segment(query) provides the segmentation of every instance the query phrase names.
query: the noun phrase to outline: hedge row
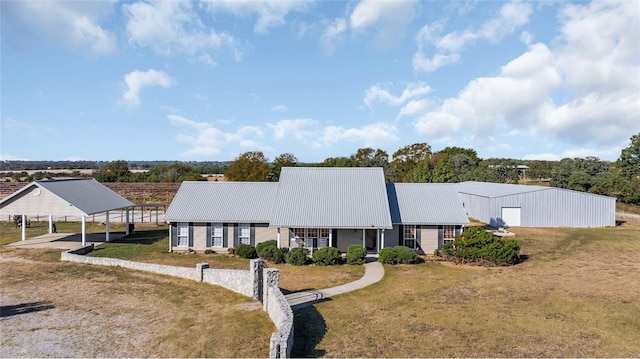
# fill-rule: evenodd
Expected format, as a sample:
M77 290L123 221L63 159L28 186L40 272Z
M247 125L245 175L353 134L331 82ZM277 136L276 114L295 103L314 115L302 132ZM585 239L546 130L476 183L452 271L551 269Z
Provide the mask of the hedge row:
M316 250L309 259L309 250L305 248L298 248L284 249L278 248L276 239L259 243L254 247L249 245L243 244L238 245L234 251L235 255L244 258L252 259L258 257L277 264L285 262L289 264L301 266L306 264L313 263L319 265L336 265L344 263L341 254L337 248L331 247L327 247ZM352 245L347 249L346 258L346 263L356 265L365 263L366 249L358 245Z

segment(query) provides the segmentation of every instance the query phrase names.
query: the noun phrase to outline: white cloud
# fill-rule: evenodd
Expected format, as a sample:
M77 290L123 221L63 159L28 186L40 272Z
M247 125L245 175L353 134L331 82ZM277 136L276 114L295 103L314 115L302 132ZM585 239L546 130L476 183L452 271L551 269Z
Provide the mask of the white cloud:
M444 66L459 62L460 58L460 52L470 43L480 40L498 42L505 36L512 33L517 29L527 23L532 12L531 4L517 1L503 4L498 16L484 22L478 30L454 31L439 37L438 33L443 29L444 25L441 21L426 25L418 32L416 39L418 50L414 56L413 61L414 70L418 72L432 72ZM430 58L426 54L432 46L435 53Z
M254 27L254 32L263 34L267 32L270 27L279 26L285 24L285 18L291 11L304 12L311 6L311 2L307 1L293 0L263 1L247 0L211 0L205 2L209 10L214 13L219 10L228 11L238 15L257 15L258 18Z
M126 4L122 7L127 19L126 28L130 43L139 46L149 47L158 53L166 55L176 55L185 54L205 63L215 65L216 63L212 56L212 52L228 48L233 54L235 60L240 62L242 55L241 50L233 37L229 33L217 32L202 23L198 14L192 7L192 3L188 1L160 1L148 3L141 2Z
M226 132L216 128L212 123L199 122L193 121L178 115L168 115L167 117L171 124L179 128L176 138L177 142L185 144L189 147L184 154L186 156L218 156L230 148L237 149L256 149L266 151L273 151L271 147L262 144L255 139L264 137L264 133L259 127L253 126L242 126L234 132Z
M398 119L402 117L413 117L417 115L425 112L431 106L431 102L427 99L423 99L419 100L412 100L407 103L401 108L399 113L397 117Z
M573 148L563 151L562 158L574 158L578 157L582 158L591 156L601 158L617 158L620 154L623 147L621 146L613 146L615 147L603 148L596 148L598 149L590 148Z
M47 42L58 43L73 51L80 52L86 52L92 55L103 55L115 53L117 46L115 36L99 24L100 19L113 12L115 1L80 2L72 1L2 1L2 7L3 37L7 36L13 41L28 45L31 40L30 35Z
M342 18L338 18L333 21L327 24L324 32L320 38L320 43L326 56L330 56L334 54L336 49L336 42L340 40L347 27L346 20Z
M287 138L294 138L302 140L312 138L311 128L318 123L311 119L304 118L302 119L287 119L281 120L274 124L267 123L267 126L272 129L273 133L275 139L279 140Z
M356 128L350 128L346 129L338 126L328 126L324 128L321 139L324 144L333 144L343 140L361 143L365 146L368 147L380 146L381 144L394 142L398 140L397 134L397 128L393 125L387 123L379 122Z
M271 107L271 110L277 112L284 112L288 111L288 107L285 105L278 105Z
M138 106L140 103L140 93L143 88L151 86L159 86L164 88L168 88L174 85L175 81L170 76L164 72L151 69L147 71L142 71L136 70L124 76L124 81L127 88L123 95L123 103L130 106Z
M640 43L633 41L634 34L640 32L640 11L626 3L605 2L580 5L566 4L561 12L562 30L550 47L542 43L531 44L528 51L502 66L498 75L490 77L479 77L471 80L457 96L439 101L413 123L417 132L429 138L456 134L459 139L475 144L489 144L491 136L499 129L504 132L514 131L547 138L554 138L562 143L577 146L577 150L567 150L564 156L576 156L595 155L599 157L615 158L620 146L627 141L630 135L639 131L640 94L640 61L637 56L640 51ZM584 150L583 145L595 145L598 150ZM551 158L547 152L528 155Z
M349 23L351 28L357 31L362 31L367 28L376 26L376 30L375 40L377 45L382 48L388 48L395 45L404 35L406 27L412 20L415 6L417 2L412 0L396 1L361 0L356 6L350 16Z
M412 99L418 97L422 97L431 92L431 88L423 82L416 83L408 83L406 87L399 96L395 96L385 89L380 84L372 86L366 90L364 100L365 105L370 108L376 104L380 103L391 106L400 106Z

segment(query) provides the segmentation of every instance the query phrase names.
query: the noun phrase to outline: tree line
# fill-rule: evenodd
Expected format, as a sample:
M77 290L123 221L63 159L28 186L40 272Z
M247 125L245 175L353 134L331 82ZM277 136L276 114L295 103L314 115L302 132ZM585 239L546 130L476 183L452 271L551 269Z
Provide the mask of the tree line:
M191 162L145 161L79 162L83 165L92 164L97 165L91 176L102 182L174 182L206 180L201 174L221 173L230 181L278 181L282 167L308 166L325 167L381 167L388 182L433 183L451 183L467 181L477 181L501 183L546 182L555 187L617 197L621 202L640 205L640 133L631 137L629 146L623 149L615 162L603 161L596 157L566 158L560 161L520 160L505 158L480 159L474 149L449 146L435 153L427 143L416 143L402 147L390 155L385 150L368 147L359 149L349 156L330 157L319 163L300 163L293 153L280 154L271 161L260 151L251 151L243 153L230 162ZM36 173L37 177L29 176L26 180L50 178L45 171ZM3 168L15 166L15 161L5 161ZM13 175L14 179L24 180L23 173Z

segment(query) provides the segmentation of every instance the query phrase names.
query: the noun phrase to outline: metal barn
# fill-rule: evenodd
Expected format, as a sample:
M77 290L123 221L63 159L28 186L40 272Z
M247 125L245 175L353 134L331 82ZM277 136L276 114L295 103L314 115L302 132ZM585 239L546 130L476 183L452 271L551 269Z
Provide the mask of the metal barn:
M459 197L469 217L476 219L496 227L515 227L519 226L530 227L568 227L581 228L615 226L615 208L616 198L551 187L533 186L479 182L470 181L456 184Z

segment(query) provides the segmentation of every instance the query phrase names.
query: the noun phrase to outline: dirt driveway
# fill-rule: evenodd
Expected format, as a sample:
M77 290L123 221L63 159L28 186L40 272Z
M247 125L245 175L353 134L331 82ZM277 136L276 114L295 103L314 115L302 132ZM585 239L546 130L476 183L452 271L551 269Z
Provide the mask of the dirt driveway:
M6 247L11 248L39 248L62 249L67 250L77 248L82 245L82 238L80 233L52 233L42 235L23 241L19 241L8 244ZM96 246L105 242L105 233L92 233L90 234L86 234L86 244L93 244ZM124 238L124 233L120 232L110 233L110 241Z

